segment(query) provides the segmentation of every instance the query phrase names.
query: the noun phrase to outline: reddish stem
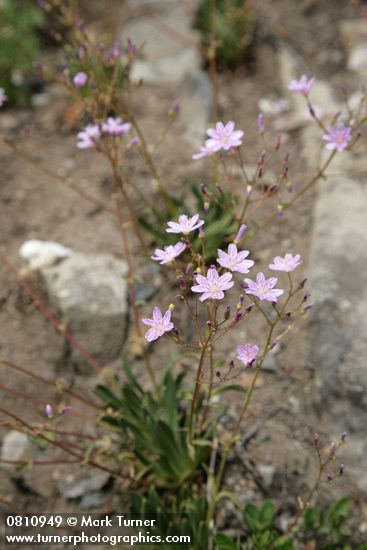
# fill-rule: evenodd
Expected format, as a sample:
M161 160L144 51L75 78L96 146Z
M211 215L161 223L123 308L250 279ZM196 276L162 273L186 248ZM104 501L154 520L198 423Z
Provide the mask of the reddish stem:
M85 361L97 371L101 370L101 366L97 361L79 342L75 337L64 328L62 324L51 312L38 296L26 280L21 277L15 268L0 249L0 259L12 274L18 283L26 292L44 316L52 325L56 331L60 332L68 343L79 352Z

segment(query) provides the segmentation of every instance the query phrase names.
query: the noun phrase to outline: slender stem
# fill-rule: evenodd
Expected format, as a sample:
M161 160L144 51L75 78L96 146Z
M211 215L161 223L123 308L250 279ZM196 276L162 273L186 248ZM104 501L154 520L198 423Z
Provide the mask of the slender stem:
M37 436L52 445L75 457L79 463L87 463L92 466L108 473L116 477L126 480L131 480L130 476L122 474L122 473L111 469L88 458L88 459L83 455L77 453L61 442L52 440L52 439L41 433L38 433ZM0 413L1 413L15 420L20 424L29 430L31 433L34 432L34 428L32 426L15 414L0 407Z
M131 308L133 315L133 319L137 335L140 340L143 338L141 329L136 297L136 289L134 283L134 270L126 230L119 203L118 194L120 187L120 177L118 173L116 163L112 159L113 176L115 191L114 195L119 226L123 248L123 254L127 264L128 272L128 277L127 281L131 303ZM153 369L152 369L148 355L145 349L143 351L146 368L156 393L158 394L158 388Z
M20 366L3 358L0 355L0 363L9 368L13 369L22 373L26 375L47 385L55 387L57 391L60 391L60 385L55 381L47 380L47 379ZM97 410L101 410L103 409L88 399L67 388L62 388L62 393L68 394L71 397L78 400L91 407Z
M62 184L76 193L85 200L93 204L97 207L107 211L115 216L117 215L116 211L111 207L96 197L81 189L68 177L62 176L33 158L30 154L23 150L17 145L13 143L7 138L2 138L3 143L13 150L16 154L25 160L37 170Z

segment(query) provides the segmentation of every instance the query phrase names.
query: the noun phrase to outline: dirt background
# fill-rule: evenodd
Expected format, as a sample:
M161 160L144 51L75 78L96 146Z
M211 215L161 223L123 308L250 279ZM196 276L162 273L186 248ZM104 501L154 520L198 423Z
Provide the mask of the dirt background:
M308 328L312 315L299 322L286 347L281 346L277 358L277 372L263 372L251 409L251 415L243 425L243 435L259 421L263 427L231 458L224 483L244 502L271 497L285 511L295 511L297 497L304 495L317 474L316 457L311 445L315 430L319 432L325 445L329 442L314 406L313 372L318 367L309 360ZM218 78L220 105L225 120L235 119L237 127L246 130L246 159L253 165L260 154L256 128L257 103L260 97L281 94L276 61L277 43L284 41L298 52L304 60L305 72L327 78L337 87L345 82L344 55L337 27L342 18L356 16L356 9L350 2L331 0L316 1L258 0L256 9L261 13L256 62L251 71L241 68L233 74L220 74ZM25 240L33 238L56 241L77 250L88 253L109 252L121 257L121 243L114 219L107 213L78 198L71 190L31 166L2 145L0 153L1 165L1 244L10 260L21 269L18 249ZM76 130L67 128L66 117L70 102L59 87L50 85L45 88L46 103L26 110L6 109L0 115L0 132L18 143L38 160L62 176L70 175L79 186L112 205L109 168L97 155L76 149ZM76 389L90 395L99 377L79 377L59 364L60 337L32 304L21 311L17 308L19 292L17 284L6 269L0 269L0 351L6 357L49 379L62 376ZM24 474L25 482L19 482L20 473L5 469L0 470L0 496L4 509L37 512L48 510L79 511L78 501L67 501L60 493L60 484L86 476L86 471L75 466L61 465L30 469ZM303 262L299 278L306 276L313 201L311 193L265 234L248 244L253 258L259 267L269 262L277 252L289 250L302 255ZM45 402L56 402L53 389L0 366L0 380L10 391L1 390L1 406L35 423L44 422L43 409ZM193 150L182 138L182 123L178 120L158 157L164 181L178 192L183 191L188 173L205 180L206 163L192 161ZM141 88L134 98L136 114L150 142L154 142L156 132L174 99L179 98L180 90L171 85L164 88L151 86ZM85 17L97 29L106 28L114 34L126 15L123 1L88 2ZM344 478L321 489L318 501L324 504L339 496L350 495L354 501L357 523L363 520L360 496L346 474ZM63 429L95 435L101 432L93 425L93 410L71 402L74 412L63 422ZM121 510L129 491L128 484L116 480L113 488L106 492L102 511ZM296 129L287 136L286 150L291 152L291 174L297 184L304 177ZM255 321L252 326L235 330L219 351L225 356L232 353L240 338L255 337L262 327ZM172 350L160 344L152 347L151 358L157 369ZM257 469L258 464L269 464L275 467L275 477L271 486L266 486ZM155 282L163 287L153 303L166 302L166 285L172 285L172 279L162 271ZM232 396L230 408L222 426L223 430L229 429L239 405ZM61 458L62 453L34 448L34 459ZM188 326L184 313L175 312L178 326ZM142 361L136 360L136 376L144 376ZM120 368L120 361L115 361L102 376ZM3 416L0 420L1 436L9 426ZM55 62L56 52L46 50L44 56ZM269 141L276 136L269 121ZM141 314L151 313L152 301ZM148 175L140 170L139 177L147 181ZM22 392L33 398L21 399ZM143 277L148 267L142 265ZM348 86L354 87L348 75Z

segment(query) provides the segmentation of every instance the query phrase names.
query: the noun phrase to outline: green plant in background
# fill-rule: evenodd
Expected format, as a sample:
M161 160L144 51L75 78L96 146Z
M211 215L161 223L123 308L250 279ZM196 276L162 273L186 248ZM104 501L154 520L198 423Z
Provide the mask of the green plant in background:
M167 222L172 219L177 219L179 215L185 213L191 216L198 213L205 222L205 254L208 260L215 260L218 248L222 247L238 228L238 222L235 217L236 212L233 195L229 191L225 191L218 186L201 186L192 178L188 178L186 185L186 193L180 197L171 197L177 214L171 217L163 210L151 205L150 216L139 216L139 222L152 238L155 244L160 248L168 244L174 244L178 239L166 232ZM202 240L197 236L193 241L193 251L202 252Z
M39 53L39 43L37 34L37 30L40 26L43 20L42 12L25 0L6 0L0 3L0 87L4 88L8 97L10 103L15 103L21 105L26 105L29 100L30 94L30 88L26 78L32 69L32 65Z
M128 449L122 458L138 465L137 480L144 478L159 487L176 488L197 477L205 469L210 453L212 439L217 419L210 424L199 440L194 440L191 446L187 441L187 409L181 391L181 384L185 374L172 375L170 365L164 370L159 383L159 396L155 395L141 386L131 371L126 360L123 367L128 381L123 385L116 379L117 393L102 385L97 386L96 393L113 412L107 410L101 421L121 434L121 448Z
M244 62L251 59L256 27L256 17L248 0L202 0L199 5L197 12L195 25L201 33L203 46L206 52L211 48L213 36L216 44L216 57L218 65L223 68L235 68ZM215 11L213 16L213 5Z

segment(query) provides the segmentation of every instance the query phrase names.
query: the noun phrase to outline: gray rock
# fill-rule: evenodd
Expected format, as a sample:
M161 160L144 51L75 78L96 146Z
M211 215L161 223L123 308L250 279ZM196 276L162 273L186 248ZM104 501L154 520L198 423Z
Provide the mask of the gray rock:
M311 316L310 355L316 368L314 397L330 435L338 439L344 431L350 434L350 440L343 452L343 460L348 466L348 473L361 490L367 490L367 473L361 457L365 456L367 451L366 431L367 419L367 317L365 312L367 300L367 236L366 229L367 191L362 177L355 176L357 162L362 175L366 168L366 160L363 168L356 153L349 154L345 152L336 154L330 172L336 174L320 182L315 208L308 273L315 307ZM320 149L320 130L309 127L302 131L304 158L312 169ZM319 82L311 92L313 101L331 103L334 112L340 108L335 102L331 90L325 82ZM298 77L301 73L295 59L290 59L289 51L283 54L283 85L285 90L290 79ZM357 47L359 38L354 34L348 47ZM359 72L361 84L365 78L362 68ZM299 97L293 99L297 109Z
M72 333L83 347L103 365L116 358L121 351L124 342L127 329L128 301L128 291L125 277L127 271L125 262L107 254L97 255L86 255L76 252L55 265L40 267L40 274L51 303L60 312L62 320L67 330ZM69 358L71 362L83 372L86 365L78 350L71 348Z
M94 475L76 482L71 480L60 486L60 491L63 497L69 500L77 499L88 495L97 493L103 489L110 481L110 475L106 473L101 472Z
M274 373L278 371L277 361L276 354L273 352L269 352L264 361L262 366L262 370L268 372Z
M1 459L4 460L19 461L25 459L30 446L29 440L26 434L23 433L16 430L11 430L10 432L6 433L3 439L1 450ZM5 468L8 465L4 464Z
M357 72L362 72L360 71L367 72L367 43L363 43L355 47L351 52L350 52L347 65L349 70Z
M67 253L63 256L53 254L54 250L46 254L43 248L41 256L31 255L31 268L22 275L31 280L36 281L42 294L46 294L46 298L52 310L56 312L66 330L74 336L85 350L89 352L100 364L104 365L116 358L120 353L126 337L128 318L128 292L126 280L127 267L124 261L107 254L87 255L67 249ZM90 373L91 369L78 351L66 343L60 354L60 360L63 364L63 369L68 361L81 373ZM56 243L43 243L49 245L62 247ZM28 244L32 242L40 243L42 241L29 241Z
M194 71L199 69L201 60L199 55L196 51L189 49L183 49L174 54L162 57L155 60L137 60L133 65L131 72L131 79L136 82L142 80L146 83L157 84L176 84L181 83L186 75Z
M257 467L260 476L265 487L266 488L270 488L273 484L276 472L276 468L272 465L268 464L258 464Z
M185 76L182 88L182 93L180 97L181 118L184 122L186 129L184 132L184 139L194 148L198 148L202 145L211 117L213 105L213 96L211 83L206 73L199 69L195 70L190 69Z
M105 500L106 496L104 493L100 492L94 492L84 495L82 498L79 505L81 509L100 509L103 504Z

